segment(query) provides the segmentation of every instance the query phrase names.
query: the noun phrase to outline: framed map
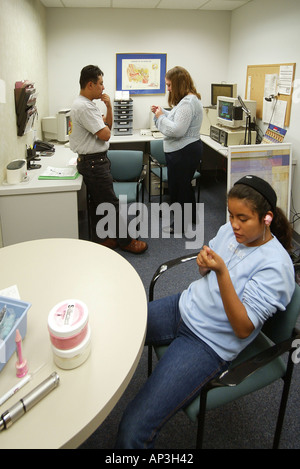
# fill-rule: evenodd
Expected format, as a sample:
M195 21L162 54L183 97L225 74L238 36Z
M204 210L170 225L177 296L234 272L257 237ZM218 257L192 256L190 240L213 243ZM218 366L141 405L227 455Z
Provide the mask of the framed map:
M144 54L116 54L116 91L129 91L130 94L165 94L166 55L167 54L155 54L148 53Z
M274 189L277 195L277 204L283 211L289 220L290 208L292 156L291 144L278 143L280 144L267 144L235 146L228 147L228 158L227 187L228 191L237 180L246 175L255 175L267 181Z

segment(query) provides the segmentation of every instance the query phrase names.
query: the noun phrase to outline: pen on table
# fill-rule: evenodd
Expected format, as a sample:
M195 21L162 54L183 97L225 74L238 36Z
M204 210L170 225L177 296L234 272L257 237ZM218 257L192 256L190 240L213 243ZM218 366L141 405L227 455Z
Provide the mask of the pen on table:
M0 405L1 405L5 402L18 391L26 384L31 380L31 374L29 374L18 383L15 385L6 393L0 398Z
M2 396L0 398L0 406L5 402L17 392L31 380L32 378L44 365L42 365L34 372L28 375L17 383L8 391Z

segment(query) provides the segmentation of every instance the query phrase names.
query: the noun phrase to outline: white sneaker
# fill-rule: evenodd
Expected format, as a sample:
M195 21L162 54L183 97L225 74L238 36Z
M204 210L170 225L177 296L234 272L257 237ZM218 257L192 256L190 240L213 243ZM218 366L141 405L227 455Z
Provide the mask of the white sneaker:
M162 228L162 231L165 233L174 234L174 226L170 225L172 226L167 226Z

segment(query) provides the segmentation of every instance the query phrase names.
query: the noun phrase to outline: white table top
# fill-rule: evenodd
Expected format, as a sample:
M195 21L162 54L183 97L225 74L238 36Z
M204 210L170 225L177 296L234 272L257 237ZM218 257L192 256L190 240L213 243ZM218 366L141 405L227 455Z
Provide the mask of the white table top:
M78 155L71 151L71 149L62 144L57 144L55 147L55 152L53 156L40 156L41 160L36 162L36 164L41 164L41 169L27 170L28 179L20 184L8 185L5 180L0 186L0 196L13 195L20 195L30 193L62 192L67 191L73 191L80 190L82 183L82 177L80 174L75 180L39 180L38 178L48 166L63 168L70 166L70 162L75 162Z
M227 157L228 153L228 147L226 147L215 141L209 136L205 135L201 135L201 140L210 147L219 153L226 157Z
M23 343L23 355L28 361L29 372L33 372L45 363L45 365L29 383L0 407L0 415L50 375L53 371L57 371L60 377L60 385L8 429L0 433L0 448L72 448L77 447L90 436L108 415L126 388L134 372L143 349L146 326L147 299L142 282L133 267L121 256L112 250L90 242L72 239L49 239L20 243L0 249L0 290L17 284L21 299L32 304L28 312L27 333ZM52 307L61 301L72 298L81 300L87 305L92 336L92 351L87 361L74 370L62 370L55 365L47 326L48 314ZM14 354L0 373L0 397L18 381L15 368L16 357Z
M28 180L16 185L8 185L5 180L0 186L0 196L16 195L51 192L78 191L82 185L82 178L81 174L76 180L38 180L39 175L49 166L62 168L70 166L70 162L76 162L77 156L67 145L57 143L55 146L55 155L48 157L43 157L36 163L42 166L40 169L28 170ZM110 143L125 143L148 142L156 139L150 135L141 135L140 130L134 130L132 135L111 136ZM201 140L212 148L227 157L228 148L212 140L209 136L201 135Z
M140 130L133 130L133 131L132 135L125 135L125 134L117 136L111 135L110 142L111 143L121 143L144 142L148 142L152 140L156 140L156 138L151 135L142 135Z
M40 169L29 170L27 171L28 179L20 184L12 185L8 185L5 180L0 186L0 196L16 195L51 192L62 192L67 191L80 190L82 183L82 178L81 174L76 180L39 180L38 178L43 171L49 166L64 168L70 166L70 162L76 161L78 155L70 149L68 144L56 143L55 144L55 152L53 156L42 156L40 161L35 161L42 166ZM110 143L121 143L148 142L155 139L154 137L146 135L141 135L140 130L135 130L132 135L111 136Z

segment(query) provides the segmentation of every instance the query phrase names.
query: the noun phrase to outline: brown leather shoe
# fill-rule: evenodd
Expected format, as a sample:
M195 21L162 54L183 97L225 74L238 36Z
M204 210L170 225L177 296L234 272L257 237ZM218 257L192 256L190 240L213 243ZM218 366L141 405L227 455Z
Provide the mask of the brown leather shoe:
M118 243L116 239L108 238L104 240L99 242L100 245L107 247L111 249L116 249L118 247Z
M124 251L130 252L134 254L140 254L144 252L148 249L148 246L146 242L138 240L132 239L132 241L126 246L120 248Z

